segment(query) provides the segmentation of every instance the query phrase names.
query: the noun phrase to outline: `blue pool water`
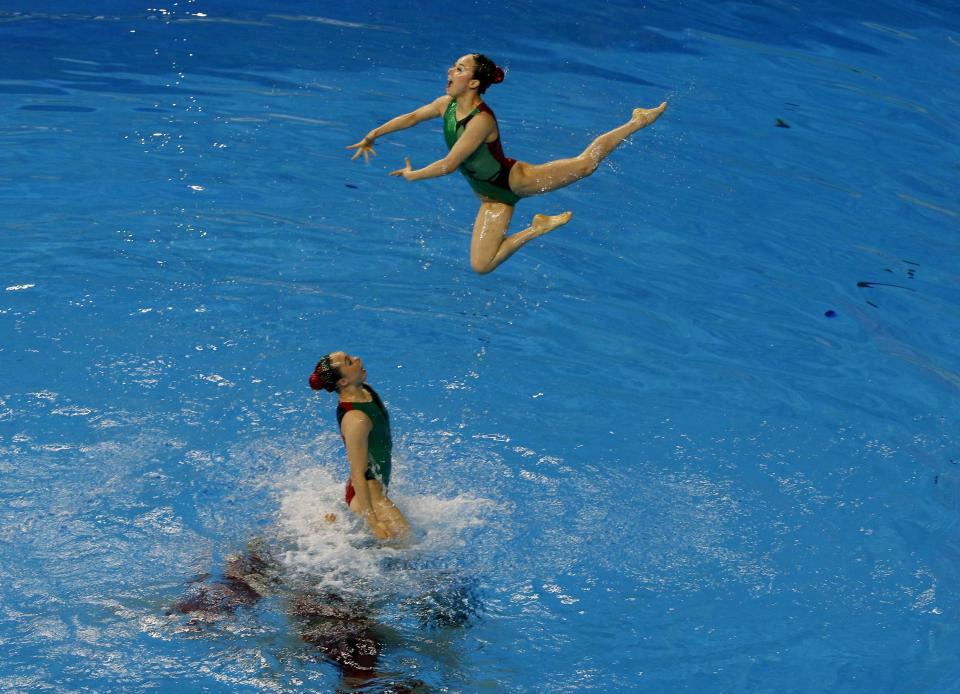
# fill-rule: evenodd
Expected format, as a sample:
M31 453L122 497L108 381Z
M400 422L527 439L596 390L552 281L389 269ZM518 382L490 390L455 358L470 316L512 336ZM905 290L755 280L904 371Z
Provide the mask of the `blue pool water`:
M958 160L960 13L953 2L634 2L421 3L402 12L379 2L145 3L14 2L0 1L0 258L0 691L402 691L950 692L959 689L960 330ZM477 204L460 176L410 184L386 175L408 156L421 167L444 152L438 120L383 139L370 166L350 161L346 148L378 123L441 95L451 59L480 49L508 68L507 80L489 91L509 156L536 162L575 154L637 106L671 102L666 116L616 151L590 180L518 206L515 220L573 209L573 221L482 278L468 268L469 234ZM306 388L316 357L337 348L361 354L393 417L397 458L391 492L416 529L413 547L377 547L350 521L340 499L347 468L336 431L333 397ZM265 598L216 619L192 619L173 606L225 580L228 562L247 548L267 558ZM339 666L323 629L378 651L367 678ZM297 608L307 596L326 596L329 615L313 623Z

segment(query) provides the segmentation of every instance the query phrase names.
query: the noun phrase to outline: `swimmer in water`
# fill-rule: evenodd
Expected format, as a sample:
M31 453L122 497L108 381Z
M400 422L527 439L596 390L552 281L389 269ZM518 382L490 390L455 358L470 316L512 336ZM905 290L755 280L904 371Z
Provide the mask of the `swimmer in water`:
M310 386L315 390L338 391L340 399L337 409L337 415L350 466L350 476L347 483L345 500L351 510L366 520L373 535L382 540L401 538L409 534L410 528L403 515L386 495L390 479L392 441L388 414L378 394L365 383L366 371L360 359L341 351L329 354L320 359L309 379Z
M378 137L411 127L432 118L443 118L445 138L449 151L445 157L421 169L413 169L407 157L404 167L389 174L412 181L443 176L459 169L481 201L471 240L470 259L473 270L481 274L490 273L526 243L568 222L572 215L570 211L557 215L535 214L530 227L506 237L516 202L523 198L556 190L591 175L602 161L626 138L655 121L667 107L666 101L652 109L636 108L627 122L599 136L578 156L537 165L508 158L503 153L498 125L493 112L481 98L488 87L504 80L503 70L483 54L466 54L447 70L446 94L412 112L397 117L373 129L359 142L346 148L355 150L352 160L362 155L366 163L371 155L377 155L372 146Z

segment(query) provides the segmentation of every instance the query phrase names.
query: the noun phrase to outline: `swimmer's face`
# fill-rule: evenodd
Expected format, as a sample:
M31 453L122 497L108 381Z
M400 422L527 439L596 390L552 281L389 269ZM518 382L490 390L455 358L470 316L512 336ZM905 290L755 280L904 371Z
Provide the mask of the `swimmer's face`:
M342 379L347 381L347 385L358 385L364 382L366 377L366 371L360 358L341 351L330 354L331 365L339 371Z
M474 70L476 66L474 58L472 54L467 54L458 59L448 70L447 94L454 96L464 93L470 89L477 89L480 84L478 80L473 79Z

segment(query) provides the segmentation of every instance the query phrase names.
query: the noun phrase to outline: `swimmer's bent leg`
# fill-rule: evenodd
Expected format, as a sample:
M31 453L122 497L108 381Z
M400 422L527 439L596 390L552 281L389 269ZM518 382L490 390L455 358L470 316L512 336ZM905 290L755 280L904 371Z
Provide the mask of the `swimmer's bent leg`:
M470 259L473 270L482 275L492 271L528 242L566 223L572 215L570 211L552 216L537 214L529 227L509 236L505 236L514 212L513 206L497 202L483 201L475 221L471 243Z

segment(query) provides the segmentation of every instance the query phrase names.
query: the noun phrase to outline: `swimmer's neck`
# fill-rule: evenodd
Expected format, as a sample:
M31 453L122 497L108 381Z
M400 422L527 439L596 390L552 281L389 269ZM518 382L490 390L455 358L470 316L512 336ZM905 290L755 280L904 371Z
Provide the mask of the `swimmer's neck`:
M340 390L340 402L371 402L373 399L369 391L361 385L356 386L349 386L345 387Z
M469 92L456 98L457 108L457 114L464 117L480 104L483 100L474 92Z

